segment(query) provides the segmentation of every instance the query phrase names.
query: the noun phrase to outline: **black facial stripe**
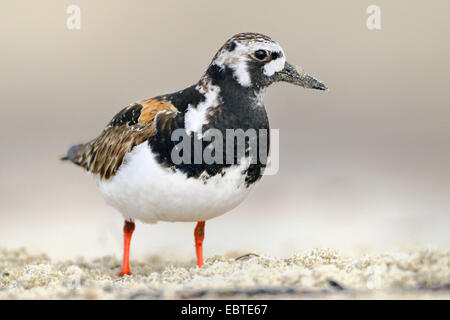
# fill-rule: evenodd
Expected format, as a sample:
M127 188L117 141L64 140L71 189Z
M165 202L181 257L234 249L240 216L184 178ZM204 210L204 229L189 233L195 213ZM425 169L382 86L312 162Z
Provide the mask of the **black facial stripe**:
M266 87L273 83L273 79L270 77L265 76L263 72L263 67L268 63L270 63L270 61L263 61L265 62L254 60L252 60L247 62L248 71L250 75L252 86L255 88L261 88Z
M241 86L237 81L234 76L233 70L228 67L222 69L216 65L211 65L206 72L210 78L213 85L216 85L220 87L221 91L220 95L226 106L231 108L235 108L237 112L244 109L244 107L251 104L254 97L254 90L250 88ZM258 63L262 64L261 62Z
M229 43L226 47L226 49L230 52L234 51L234 50L236 47L236 43L233 41Z
M272 52L271 57L272 60L274 60L278 58L282 55L281 52Z

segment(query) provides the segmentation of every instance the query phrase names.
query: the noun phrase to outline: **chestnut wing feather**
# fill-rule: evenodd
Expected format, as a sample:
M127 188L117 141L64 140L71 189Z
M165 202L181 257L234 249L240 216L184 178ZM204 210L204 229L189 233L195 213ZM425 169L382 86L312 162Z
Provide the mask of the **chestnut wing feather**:
M87 143L74 146L70 148L66 156L61 159L68 160L82 167L91 173L99 175L103 179L108 179L115 175L120 166L123 162L125 155L131 151L133 147L142 143L152 138L158 132L158 127L154 120L158 114L158 123L162 121L167 122L175 117L178 111L170 102L162 99L153 98L140 101L130 105L119 112L110 122L98 137Z

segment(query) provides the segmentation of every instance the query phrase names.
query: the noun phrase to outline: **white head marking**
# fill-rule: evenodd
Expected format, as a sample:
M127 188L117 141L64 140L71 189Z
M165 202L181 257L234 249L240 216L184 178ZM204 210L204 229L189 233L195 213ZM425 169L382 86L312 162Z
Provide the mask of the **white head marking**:
M211 64L219 66L222 70L226 66L233 70L233 75L240 85L247 87L251 86L251 78L248 69L248 63L252 58L251 56L258 50L264 50L270 53L275 52L280 53L279 57L265 64L263 70L264 75L271 76L276 72L281 71L284 67L286 59L283 50L278 43L262 36L247 37L238 35L227 42L229 44L233 42L235 46L230 52L225 45L218 53Z

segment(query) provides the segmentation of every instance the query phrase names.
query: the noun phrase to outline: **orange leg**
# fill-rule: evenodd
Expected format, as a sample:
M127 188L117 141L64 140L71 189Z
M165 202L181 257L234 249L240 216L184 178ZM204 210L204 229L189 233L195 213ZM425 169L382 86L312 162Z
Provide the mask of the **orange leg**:
M122 270L118 277L120 277L126 274L131 275L130 267L129 266L129 262L130 244L133 232L135 228L135 226L134 222L129 221L125 221L124 228L123 227L124 235L124 248L123 265Z
M195 243L197 259L197 263L198 267L202 267L203 263L203 248L202 246L204 238L204 231L205 221L199 221L196 226L194 234L195 238Z

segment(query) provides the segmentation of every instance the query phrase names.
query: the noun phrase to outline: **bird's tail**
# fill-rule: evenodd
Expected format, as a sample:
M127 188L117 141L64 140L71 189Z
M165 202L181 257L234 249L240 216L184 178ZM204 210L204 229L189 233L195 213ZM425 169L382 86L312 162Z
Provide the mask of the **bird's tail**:
M59 159L64 161L68 160L74 163L77 163L77 160L80 154L80 151L83 149L84 145L85 144L78 144L71 147L70 148L65 156L63 156Z

